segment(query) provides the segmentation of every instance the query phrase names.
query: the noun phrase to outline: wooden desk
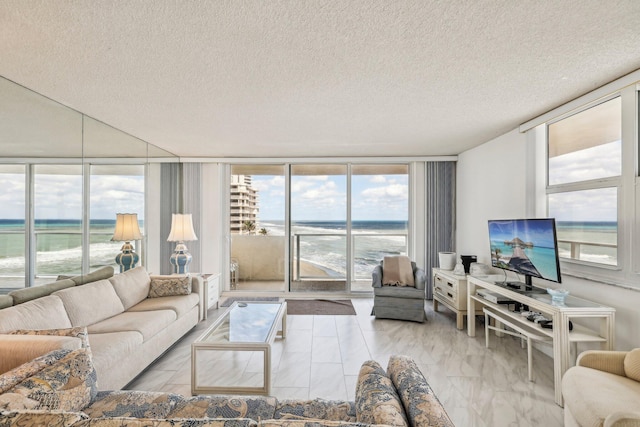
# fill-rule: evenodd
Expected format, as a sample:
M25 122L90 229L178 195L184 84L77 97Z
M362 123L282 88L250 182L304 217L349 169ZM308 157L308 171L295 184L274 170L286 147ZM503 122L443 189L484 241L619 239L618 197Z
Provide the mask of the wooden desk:
M534 326L540 329L541 335L550 335L553 340L553 349L555 402L562 407L563 403L561 387L562 376L572 364L570 347L572 343L583 342L598 342L603 350L613 350L615 337L615 309L569 295L566 299L564 304L555 304L547 293L531 294L524 294L496 284L504 279L503 275L495 276L467 276L467 312L474 312L483 305L491 306L495 310L500 310L500 314L515 322L519 322L528 327ZM527 305L531 311L540 311L553 321L553 330L544 329L537 325L533 324L519 314L509 311L507 306L493 303L477 296L476 292L478 288L483 288L514 301ZM585 318L598 319L600 326L598 331L589 329L575 324L573 330L569 332L569 319ZM475 321L467 321L468 336L475 337Z

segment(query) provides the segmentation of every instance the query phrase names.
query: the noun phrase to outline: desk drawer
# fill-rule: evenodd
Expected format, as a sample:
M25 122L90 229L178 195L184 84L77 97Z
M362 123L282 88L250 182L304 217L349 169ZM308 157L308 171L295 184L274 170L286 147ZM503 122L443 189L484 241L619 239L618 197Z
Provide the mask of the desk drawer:
M448 302L452 306L457 308L458 304L458 299L457 294L451 291L446 289L442 289L442 288L436 285L434 292L438 299Z
M458 281L454 280L450 280L437 274L434 277L434 288L440 288L444 291L450 291L448 292L458 293Z

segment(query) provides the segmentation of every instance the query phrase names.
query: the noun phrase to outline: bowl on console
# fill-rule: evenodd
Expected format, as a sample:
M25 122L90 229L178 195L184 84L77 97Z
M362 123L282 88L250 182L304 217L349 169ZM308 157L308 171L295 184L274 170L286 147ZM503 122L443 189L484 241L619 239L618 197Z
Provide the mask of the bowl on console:
M547 292L550 296L551 294L552 302L560 303L564 303L566 297L569 293L569 291L565 289L555 289L547 288Z

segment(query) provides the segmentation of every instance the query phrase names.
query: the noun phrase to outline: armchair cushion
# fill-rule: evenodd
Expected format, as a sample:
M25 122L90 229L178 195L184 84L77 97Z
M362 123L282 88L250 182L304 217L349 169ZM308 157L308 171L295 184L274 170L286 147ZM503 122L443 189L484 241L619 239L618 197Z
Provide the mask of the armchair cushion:
M414 272L409 258L405 256L388 256L383 259L382 271L383 269L382 281L383 285L399 286L401 287L408 286L415 287L414 276Z
M624 359L624 371L626 376L636 381L640 382L640 348L637 348L628 352Z
M581 353L576 361L576 365L594 369L622 376L625 376L624 369L624 362L627 351L611 351L589 350Z
M605 418L611 414L621 412L632 412L638 409L638 396L640 396L640 382L618 375L580 366L576 366L568 370L563 377L562 384L562 389L565 402L565 411L569 411L579 426L592 426L603 425Z

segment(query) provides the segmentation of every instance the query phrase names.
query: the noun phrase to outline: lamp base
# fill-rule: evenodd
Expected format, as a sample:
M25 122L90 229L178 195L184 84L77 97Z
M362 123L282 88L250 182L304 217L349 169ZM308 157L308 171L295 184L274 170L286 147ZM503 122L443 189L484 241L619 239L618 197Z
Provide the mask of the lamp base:
M132 268L134 268L139 260L139 256L133 251L133 247L130 242L126 242L121 249L122 252L116 256L115 261L120 267L120 274Z
M192 260L192 255L188 252L187 247L181 242L176 245L175 252L171 255L170 260L172 267L172 274L185 274L189 273L189 265Z

